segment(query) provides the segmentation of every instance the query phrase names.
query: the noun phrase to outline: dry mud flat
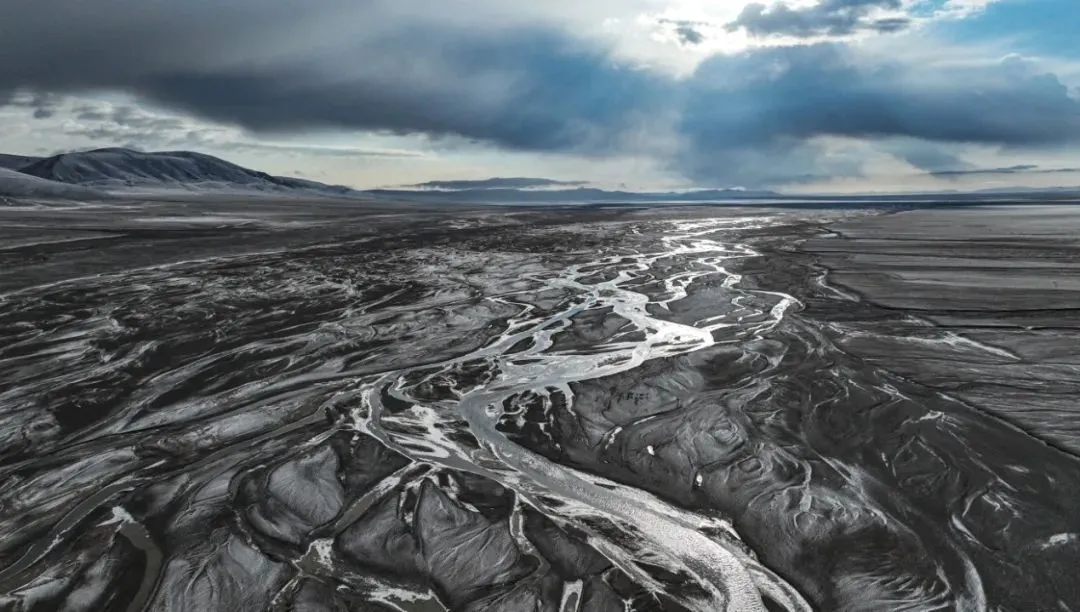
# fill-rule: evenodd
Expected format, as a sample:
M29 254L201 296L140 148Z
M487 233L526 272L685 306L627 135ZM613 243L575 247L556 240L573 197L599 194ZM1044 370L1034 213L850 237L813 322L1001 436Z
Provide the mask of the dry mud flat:
M897 214L704 208L411 212L273 209L273 215L222 204L210 228L188 210L144 212L153 233L124 211L22 211L20 230L0 252L16 272L0 302L0 609L27 610L809 610L1080 610L1075 568L1080 566L1080 476L1072 386L1075 379L1075 231L1080 216L1065 207L915 211ZM70 239L81 231L113 237L92 247ZM266 251L238 254L243 241ZM152 260L124 262L136 250Z

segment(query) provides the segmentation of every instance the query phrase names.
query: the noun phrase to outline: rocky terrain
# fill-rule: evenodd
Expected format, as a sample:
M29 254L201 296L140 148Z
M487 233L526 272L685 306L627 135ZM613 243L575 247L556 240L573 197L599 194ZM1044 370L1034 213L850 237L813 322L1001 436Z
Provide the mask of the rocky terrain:
M717 207L608 207L571 210L356 206L325 202L241 202L224 199L200 204L0 207L0 603L3 610L757 610L1080 610L1079 444L1076 423L1079 215L1066 206L835 210Z

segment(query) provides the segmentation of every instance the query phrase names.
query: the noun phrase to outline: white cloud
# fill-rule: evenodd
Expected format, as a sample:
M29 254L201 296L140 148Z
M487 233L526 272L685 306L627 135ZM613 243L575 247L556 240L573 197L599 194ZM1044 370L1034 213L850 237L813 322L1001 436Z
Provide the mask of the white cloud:
M937 13L943 17L954 18L965 18L981 12L991 5L1002 0L947 0L943 6Z

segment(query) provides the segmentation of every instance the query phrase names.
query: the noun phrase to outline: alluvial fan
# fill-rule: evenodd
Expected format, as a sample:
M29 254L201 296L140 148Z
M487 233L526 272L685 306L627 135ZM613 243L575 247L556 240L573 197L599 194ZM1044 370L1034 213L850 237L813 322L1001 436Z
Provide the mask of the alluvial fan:
M685 215L679 220L646 214L587 222L521 224L510 237L464 223L436 246L419 239L365 240L116 272L20 289L0 298L0 609L25 610L730 610L1080 610L1080 592L1066 568L1080 567L1080 525L1071 503L1080 498L1080 461L977 407L862 358L847 342L891 314L830 283L816 259L791 246L822 231L823 215ZM1009 358L1009 352L944 331L927 334L927 345L964 348L956 361Z

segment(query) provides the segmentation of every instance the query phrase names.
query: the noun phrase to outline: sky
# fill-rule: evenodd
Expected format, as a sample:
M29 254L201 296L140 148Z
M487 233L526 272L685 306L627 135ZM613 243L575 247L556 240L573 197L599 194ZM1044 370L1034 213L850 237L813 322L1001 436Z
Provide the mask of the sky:
M902 192L1080 185L1080 8L1075 0L548 0L542 2L399 0L15 0L0 5L0 152L33 155L118 146L149 150L196 150L264 171L359 187L494 185L577 186L647 190L710 188L772 189L792 193Z

